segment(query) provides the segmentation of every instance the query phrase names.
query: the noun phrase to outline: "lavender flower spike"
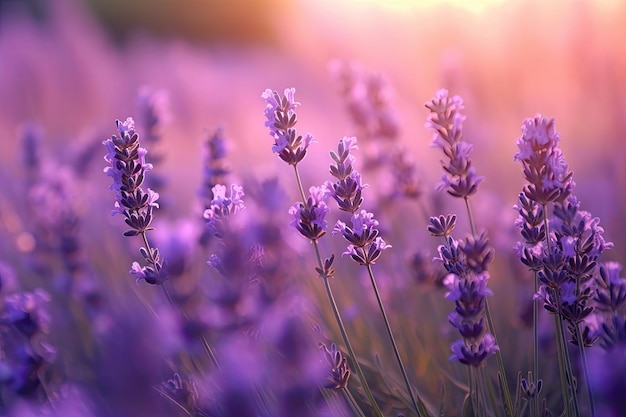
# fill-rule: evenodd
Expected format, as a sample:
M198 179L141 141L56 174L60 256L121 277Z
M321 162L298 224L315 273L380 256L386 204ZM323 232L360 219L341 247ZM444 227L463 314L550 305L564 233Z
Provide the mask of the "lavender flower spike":
M460 112L464 109L462 99L458 96L449 97L447 90L443 89L437 92L435 98L424 105L432 112L427 116L426 127L434 131L432 146L442 149L449 162L441 161L445 172L437 189L444 189L453 196L467 198L476 193L478 186L485 178L477 175L475 169L471 164L470 153L473 146L463 140L462 124L466 117Z
M143 190L142 186L144 182L146 173L152 169L152 165L145 162L147 151L139 146L139 137L135 130L134 120L129 117L123 122L115 120L119 135L102 142L107 149L107 155L103 158L110 164L103 171L114 180L109 189L115 191L115 209L112 214L120 213L124 215L126 224L131 228L124 232L124 236L142 236L146 247L142 247L140 251L147 265L143 267L136 262L132 266L130 273L137 276L137 282L142 279L151 284L161 284L167 279L167 275L163 269L163 261L160 256L159 250L148 245L146 234L147 230L153 230L150 226L153 220L152 210L159 207L157 202L159 195L151 189Z
M128 117L125 122L115 121L120 137L115 136L103 142L108 152L104 159L111 165L104 169L105 173L113 179L110 189L115 191L115 208L112 212L113 215L119 213L125 215L127 224L135 230L124 233L128 236L135 235L147 229L152 220L152 209L159 206L157 202L159 194L150 189L144 191L141 187L145 178L145 173L152 169L152 165L145 162L147 151L139 146L139 138L135 130L133 118Z
M574 185L572 178L573 174L569 169L562 152L558 145L561 136L556 132L553 118L548 119L538 114L533 118L527 118L522 125L522 133L516 143L520 151L514 156L514 160L522 162L524 175L529 184L524 187L525 196L543 206L552 202L562 202L570 195Z
M266 118L265 126L269 128L269 133L275 141L271 151L278 154L281 159L291 165L295 165L303 159L310 144L314 142L312 135L307 133L303 136L297 133L295 126L297 122L297 116L295 110L300 104L294 100L295 88L289 88L284 90L284 94L282 97L275 91L267 89L263 92L262 97L266 103L264 114Z

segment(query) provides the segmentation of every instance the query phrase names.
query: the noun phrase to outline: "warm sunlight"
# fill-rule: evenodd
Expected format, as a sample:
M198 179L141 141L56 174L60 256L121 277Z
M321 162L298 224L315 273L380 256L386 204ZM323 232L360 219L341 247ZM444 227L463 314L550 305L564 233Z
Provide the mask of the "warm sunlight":
M344 8L350 8L354 6L375 6L399 12L413 11L443 5L450 5L478 13L483 11L488 7L503 3L505 0L346 0L341 3Z

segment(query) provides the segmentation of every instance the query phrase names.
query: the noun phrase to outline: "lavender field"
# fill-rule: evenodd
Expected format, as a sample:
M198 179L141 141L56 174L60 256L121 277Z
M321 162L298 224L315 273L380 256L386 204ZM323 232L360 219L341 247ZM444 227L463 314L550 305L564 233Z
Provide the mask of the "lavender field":
M626 6L619 1L453 0L295 0L172 1L163 0L0 0L0 416L136 417L151 416L250 417L626 416L626 221L626 54L620 41L626 37Z

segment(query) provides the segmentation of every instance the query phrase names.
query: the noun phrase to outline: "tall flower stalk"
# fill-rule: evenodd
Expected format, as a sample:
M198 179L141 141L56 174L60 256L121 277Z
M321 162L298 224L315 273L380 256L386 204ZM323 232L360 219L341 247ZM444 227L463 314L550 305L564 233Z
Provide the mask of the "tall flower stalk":
M485 245L483 249L487 247L486 235L478 234L471 208L470 199L477 191L479 185L485 178L478 175L472 164L470 153L473 147L470 143L463 140L463 123L466 117L462 112L464 108L462 99L458 96L450 97L447 90L443 89L438 91L433 99L425 104L430 113L427 117L426 127L434 131L432 146L441 149L447 159L441 161L444 171L438 186L438 190L444 190L453 197L462 198L465 204L471 231L472 239L474 243L482 240ZM501 352L497 347L497 339L488 302L484 296L489 294L484 290L476 293L477 299L484 299L484 311L490 335L488 346L482 346L496 356L499 369L499 380L501 387L505 412L508 416L512 416L514 411ZM489 277L486 268L482 271L474 271L476 275L470 282L481 282ZM456 272L450 272L458 277L463 277L467 276L467 271L463 268ZM448 237L449 245L459 244ZM482 277L477 281L476 277Z
M146 191L142 188L146 173L152 169L152 165L145 161L147 152L145 148L140 147L139 136L135 129L134 119L128 117L124 122L116 121L119 136L113 135L111 139L103 141L108 152L104 159L110 164L103 171L114 180L110 187L115 193L116 200L112 214L122 214L129 229L124 232L125 236L141 236L144 246L139 249L144 261L143 267L139 262L133 262L130 273L136 276L137 283L142 280L153 285L160 285L170 304L175 305L167 289L163 284L169 277L159 250L150 246L147 236L147 231L154 230L151 226L153 219L153 209L159 207L157 201L160 195L148 187ZM206 339L202 336L203 347L214 365L218 366L216 358Z
M148 241L146 233L153 229L151 225L153 218L153 209L159 207L157 201L160 195L151 189L144 190L142 186L144 182L146 173L152 169L152 165L146 162L146 149L140 147L139 137L135 130L134 120L129 117L123 122L117 120L116 124L119 134L103 142L108 152L104 159L110 164L103 171L114 180L110 188L115 192L116 202L112 214L122 214L126 224L131 228L124 232L124 236L141 236L145 247L140 248L140 252L145 262L145 266L141 266L138 262L133 262L130 273L137 276L137 282L143 280L150 284L160 285L168 278L163 266L163 261L157 248L152 248Z
M533 299L543 302L544 309L554 316L564 405L566 415L581 415L571 362L568 352L564 328L565 323L572 337L570 342L578 347L588 394L590 414L595 416L595 410L585 350L595 342L590 336L590 328L587 322L594 309L593 295L598 282L592 278L598 275L598 260L601 253L613 245L603 239L603 230L599 225L599 219L580 209L580 202L571 194L574 186L573 176L558 145L561 136L556 132L553 120L537 115L524 121L521 135L517 142L520 151L514 157L523 164L525 178L528 182L520 196L520 212L522 232L526 239L526 246L518 244L521 261L537 271L536 278L540 286ZM539 212L543 218L543 229L532 228ZM549 219L549 207L552 215Z
M324 194L320 187L311 187L309 197L305 196L301 178L298 168L298 163L303 160L306 155L308 147L313 141L313 136L307 133L304 137L298 133L295 128L297 117L295 109L301 104L294 99L295 88L287 88L282 96L276 91L268 89L263 92L262 97L266 103L264 114L266 118L265 126L269 128L269 134L275 140L271 150L278 155L280 159L293 167L299 192L302 200L294 205L289 211L294 218L292 224L302 236L310 240L313 245L318 266L316 268L318 275L322 278L327 296L340 332L365 393L376 415L382 417L382 413L373 395L362 370L349 338L330 285L330 279L334 277L334 255L322 261L318 241L326 232L327 223L325 217L329 210L324 200Z
M347 250L342 254L350 256L358 264L366 267L387 332L410 399L415 411L421 416L428 416L428 412L419 394L414 394L404 365L376 282L372 268L385 249L392 248L381 237L377 228L379 224L372 213L360 209L363 202L362 191L365 187L362 183L360 173L351 166L354 158L350 151L357 148L357 141L355 137L344 137L338 142L337 152L331 151L330 155L334 162L330 167L330 172L336 179L335 183L328 182L324 185L327 191L336 201L340 210L351 213L351 227L341 221L337 222L332 234L341 234L349 243Z

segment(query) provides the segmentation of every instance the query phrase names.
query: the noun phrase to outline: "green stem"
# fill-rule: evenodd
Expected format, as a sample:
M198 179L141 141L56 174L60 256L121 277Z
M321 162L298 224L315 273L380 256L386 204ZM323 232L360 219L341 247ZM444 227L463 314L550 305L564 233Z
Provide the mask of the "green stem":
M473 237L476 237L477 235L474 218L472 212L468 197L464 197L466 208L468 215L470 225L470 229Z
M367 263L366 266L383 319L390 341L392 345L397 362L399 366L408 392L413 405L418 415L425 417L429 415L423 402L417 393L417 400L410 385L407 373L402 361L386 312L372 271L371 264Z
M357 372L357 374L370 403L379 417L382 417L382 412L376 402L358 361L355 352L349 339L342 319L332 292L328 276L321 276L323 280L328 299L345 345L348 350L353 367ZM317 241L313 240L314 245L319 267L323 267Z
M299 191L302 199L302 203L305 204L307 200L307 199L304 192L301 179L297 165L293 165L294 170L296 178Z
M359 417L366 417L364 413L361 409L356 401L356 400L351 393L347 388L348 387L342 387L342 392L347 401L350 405L354 413L358 414Z
M567 417L572 417L572 402L569 397L576 402L575 395L571 395L573 388L573 383L569 369L568 362L569 362L566 343L561 321L560 314L555 314L555 327L557 343L557 353L559 364L559 370L564 406Z
M500 415L500 409L498 408L496 400L492 382L486 374L486 367L481 365L480 370L480 375L483 386L488 394L489 398L492 408L493 412L499 417ZM483 398L486 404L486 397Z
M595 407L591 385L591 381L589 375L589 370L582 335L577 322L574 326L576 334L576 337L583 365L583 369L585 381L586 386L589 399L589 403L590 407L591 417L595 417Z
M477 385L475 375L475 369L469 365L467 368L468 372L469 392L470 397L473 411L472 414L473 416L477 416L479 411L478 410L477 389Z

